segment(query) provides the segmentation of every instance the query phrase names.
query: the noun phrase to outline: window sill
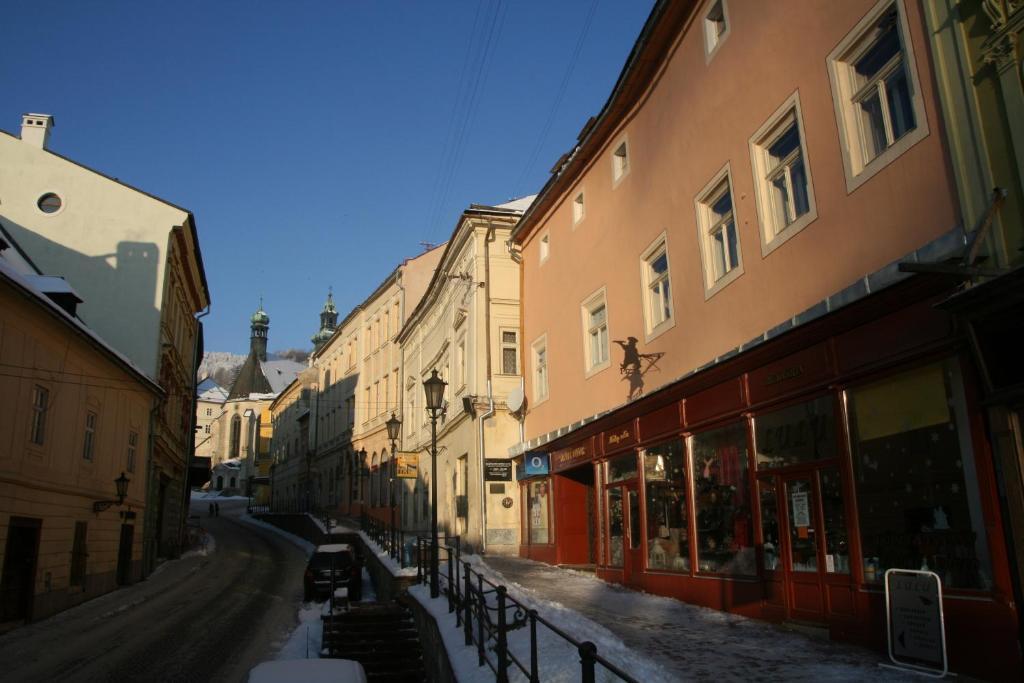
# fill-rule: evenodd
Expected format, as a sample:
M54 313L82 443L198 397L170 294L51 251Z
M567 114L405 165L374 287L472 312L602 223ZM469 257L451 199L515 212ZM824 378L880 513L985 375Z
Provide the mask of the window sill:
M645 332L645 343L649 343L676 326L676 322L674 316L661 323L649 332Z
M718 280L710 287L705 287L705 301L709 300L714 296L721 291L738 278L745 272L742 264L740 265Z
M808 212L776 234L769 241L762 241L761 249L762 253L762 257L766 257L771 253L797 234L803 230L817 219L817 215L816 208L812 207ZM762 240L764 240L764 234L762 231Z
M585 372L585 379L589 379L594 376L609 368L611 365L610 359L601 364L588 368Z

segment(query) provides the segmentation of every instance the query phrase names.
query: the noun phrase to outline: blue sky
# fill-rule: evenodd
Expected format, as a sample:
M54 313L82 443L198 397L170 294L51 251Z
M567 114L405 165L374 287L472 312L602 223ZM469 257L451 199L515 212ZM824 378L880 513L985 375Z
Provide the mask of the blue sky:
M654 0L363 2L71 2L8 4L0 28L0 128L17 134L22 112L52 113L57 119L50 148L195 212L214 307L206 320L206 349L244 353L248 347L248 319L262 295L271 320L269 349L308 348L328 286L332 286L342 316L372 291L401 260L421 252L420 242L443 242L468 203L497 203L539 190L555 160L571 146L584 122L604 104Z

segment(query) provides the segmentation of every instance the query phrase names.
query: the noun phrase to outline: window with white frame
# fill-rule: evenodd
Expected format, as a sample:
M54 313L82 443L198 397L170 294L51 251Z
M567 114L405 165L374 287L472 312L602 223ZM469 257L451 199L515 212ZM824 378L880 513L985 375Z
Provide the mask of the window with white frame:
M836 112L839 125L848 190L853 190L927 134L927 122L902 0L886 0L876 5L844 39L828 58L829 74L832 81Z
M752 167L755 178L755 191L762 231L762 250L764 254L804 227L817 216L807 157L798 97L794 93L751 138L750 145Z
M663 329L672 321L673 312L666 236L661 235L642 256L642 263L646 330L648 335Z
M541 236L539 246L539 259L541 263L545 262L548 258L550 254L550 237L549 233L546 233Z
M609 365L609 341L607 304L605 291L603 287L601 290L590 297L583 305L586 369L590 373Z
M502 374L511 375L518 375L518 331L503 329L501 333Z
M585 213L584 194L581 190L573 199L572 205L573 225L577 224L583 220Z
M705 42L705 53L707 60L711 58L728 36L729 32L729 24L726 9L725 0L713 0L708 6L704 15L703 26Z
M536 404L548 398L548 367L546 334L532 344L533 392L533 399Z
M85 460L92 460L94 455L95 436L97 421L97 414L91 411L87 411L85 421L85 426L82 455Z
M612 157L613 184L619 181L629 172L629 158L627 141L623 140L615 147Z
M714 293L741 273L741 256L733 204L730 174L728 164L708 185L696 201L697 220L708 294Z

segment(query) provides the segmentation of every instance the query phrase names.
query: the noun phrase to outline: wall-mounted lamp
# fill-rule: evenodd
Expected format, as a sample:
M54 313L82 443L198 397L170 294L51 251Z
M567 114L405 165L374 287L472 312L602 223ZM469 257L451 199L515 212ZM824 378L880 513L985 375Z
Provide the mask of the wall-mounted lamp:
M130 481L123 471L120 476L115 479L116 493L117 497L117 501L109 500L97 501L93 503L93 512L98 513L103 511L115 504L121 507L127 494L127 487Z

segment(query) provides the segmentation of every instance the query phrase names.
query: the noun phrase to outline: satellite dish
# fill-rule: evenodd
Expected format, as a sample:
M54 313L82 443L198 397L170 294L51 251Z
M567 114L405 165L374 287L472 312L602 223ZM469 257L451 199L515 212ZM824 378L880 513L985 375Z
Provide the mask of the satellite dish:
M522 389L517 387L511 390L506 397L506 404L510 412L514 413L518 413L522 410L525 401L525 397Z

